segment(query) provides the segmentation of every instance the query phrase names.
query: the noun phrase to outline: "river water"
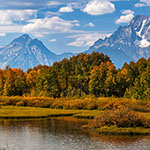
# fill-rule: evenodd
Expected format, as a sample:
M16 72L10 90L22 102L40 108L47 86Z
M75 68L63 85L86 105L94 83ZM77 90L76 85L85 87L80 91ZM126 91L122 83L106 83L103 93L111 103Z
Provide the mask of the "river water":
M34 120L0 120L0 148L6 148L9 150L150 150L150 137L146 136L147 137L133 136L107 136L97 135L86 131L81 128L81 125L87 124L87 120L80 120L72 118L50 118L52 119Z

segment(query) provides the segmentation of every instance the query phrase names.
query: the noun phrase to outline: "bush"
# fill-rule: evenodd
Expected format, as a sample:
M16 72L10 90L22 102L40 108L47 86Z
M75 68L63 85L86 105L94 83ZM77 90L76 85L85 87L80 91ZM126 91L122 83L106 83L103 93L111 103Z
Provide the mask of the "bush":
M92 127L97 128L105 126L110 126L114 125L118 127L149 127L149 123L144 116L140 115L136 112L126 107L122 106L119 106L121 107L116 109L110 110L106 110L103 115L102 115L98 117L93 120Z

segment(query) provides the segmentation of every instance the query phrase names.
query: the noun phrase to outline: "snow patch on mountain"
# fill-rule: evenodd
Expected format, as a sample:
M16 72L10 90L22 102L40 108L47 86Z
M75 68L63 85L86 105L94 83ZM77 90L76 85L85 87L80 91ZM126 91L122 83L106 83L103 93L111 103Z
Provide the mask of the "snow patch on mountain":
M141 48L145 48L150 46L150 42L145 39L143 39L140 41L136 40L135 43L135 45L141 47Z
M141 32L142 32L144 27L147 20L146 18L144 21L143 19L143 22L139 32L137 32L137 34L139 37L143 37L141 36Z

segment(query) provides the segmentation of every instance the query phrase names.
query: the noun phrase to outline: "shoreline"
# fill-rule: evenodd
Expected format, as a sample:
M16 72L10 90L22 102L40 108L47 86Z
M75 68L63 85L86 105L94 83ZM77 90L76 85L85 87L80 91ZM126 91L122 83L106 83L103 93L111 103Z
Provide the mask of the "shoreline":
M32 119L36 118L35 119L55 117L71 117L69 116L79 119L93 119L94 117L99 115L103 113L103 111L93 110L76 110L70 109L72 110L64 109L55 109L45 108L31 107L27 107L9 106L1 106L0 111L0 119Z
M104 111L92 110L73 110L55 109L43 108L25 107L7 106L2 106L0 110L0 118L1 120L6 119L15 119L13 120L20 119L18 120L27 119L46 119L56 117L63 117L67 118L72 117L78 119L90 119L90 121L92 121L94 117L99 115L104 113L102 112ZM96 134L107 135L145 135L149 136L150 134L150 128L139 127L135 127L121 128L114 126L109 126L111 127L106 126L99 128L93 128L93 129L88 126L88 124L81 127L84 128L82 129L89 130L96 133Z
M105 127L98 128L94 130L92 130L96 133L104 135L123 135L123 136L127 135L131 136L135 135L136 136L140 135L149 136L150 134L150 128L138 127L134 127L122 128L114 126L109 127L105 126Z

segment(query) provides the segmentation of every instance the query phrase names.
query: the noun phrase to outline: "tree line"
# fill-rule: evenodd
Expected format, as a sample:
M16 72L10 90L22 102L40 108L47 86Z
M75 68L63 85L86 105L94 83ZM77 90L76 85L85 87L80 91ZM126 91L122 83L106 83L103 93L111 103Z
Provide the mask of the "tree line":
M93 52L92 54L86 54L82 53L69 59L64 59L59 62L55 62L52 66L40 65L32 69L28 69L25 73L22 69L12 68L8 66L4 69L0 69L0 95L7 96L35 96L58 97L80 97L90 95L97 97L130 97L138 99L150 98L150 58L147 59L143 58L139 59L136 63L132 61L129 64L125 63L121 69L117 69L106 54Z

